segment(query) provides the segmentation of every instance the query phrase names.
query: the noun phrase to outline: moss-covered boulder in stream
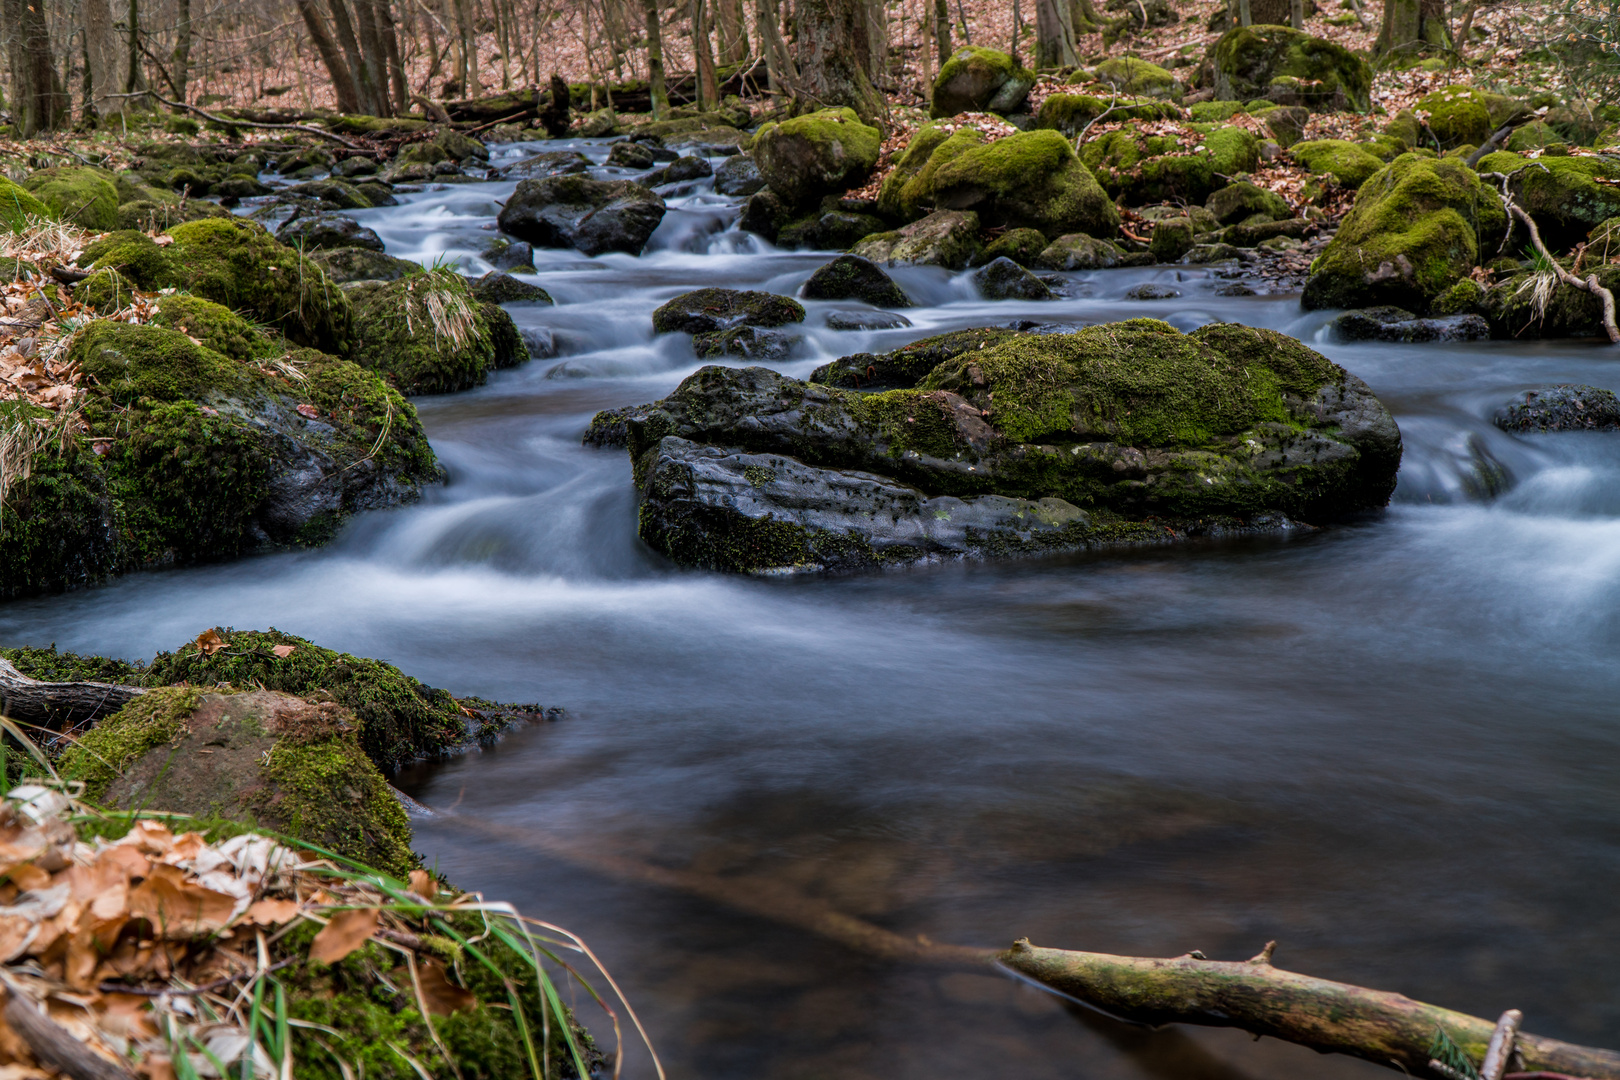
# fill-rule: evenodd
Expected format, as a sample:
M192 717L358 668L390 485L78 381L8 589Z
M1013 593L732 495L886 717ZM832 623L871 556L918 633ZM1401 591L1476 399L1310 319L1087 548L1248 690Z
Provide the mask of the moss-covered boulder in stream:
M931 115L936 118L946 118L966 112L1011 112L1021 104L1035 83L1034 73L1024 68L1006 53L980 46L969 45L959 49L942 65L933 85L931 96Z
M865 176L877 162L881 141L880 131L863 123L852 108L825 109L761 127L749 148L759 171L769 188L791 206L802 206L824 195L845 191Z
M1117 542L1154 542L1207 533L1283 530L1302 520L1318 523L1384 505L1394 488L1401 441L1393 420L1363 382L1297 341L1272 331L1221 323L1185 335L1155 320L1135 320L1063 334L1017 335L997 342L970 330L958 337L962 348L907 385L868 394L789 379L763 368L703 368L668 398L627 417L629 448L641 497L640 534L647 543L685 565L746 572L869 567L929 559L1067 549ZM891 365L890 384L911 377Z
M446 268L402 278L364 292L355 309L356 343L352 356L358 364L381 373L405 394L449 393L481 385L497 363L495 342L489 318L460 275Z
M1604 157L1543 155L1533 159L1502 150L1486 155L1477 165L1479 172L1508 175L1508 185L1516 203L1535 219L1544 241L1560 253L1586 238L1588 232L1612 217L1620 216L1620 165Z
M75 165L71 166L55 166L35 171L23 181L23 186L35 195L57 219L94 231L110 230L118 227L118 208L120 201L113 174L103 169L90 166Z
M1588 292L1563 284L1554 285L1546 294L1544 303L1539 299L1533 273L1525 272L1500 279L1487 291L1478 305L1489 325L1492 338L1521 339L1583 337L1606 338L1601 300ZM1611 264L1587 269L1610 293L1620 293L1620 265Z
M0 230L16 232L23 229L29 218L49 220L53 217L50 209L31 192L13 182L8 177L0 176Z
M1339 185L1350 188L1358 188L1382 168L1385 162L1361 145L1340 139L1321 139L1296 143L1289 150L1290 156L1313 174L1330 174Z
M1255 25L1230 29L1210 47L1215 97L1220 100L1250 101L1261 97L1281 105L1303 106L1314 111L1369 111L1372 71L1366 61L1339 44L1279 25Z
M1496 194L1471 170L1455 159L1433 159L1407 153L1383 168L1360 188L1354 205L1332 241L1313 264L1301 301L1306 308L1348 308L1395 306L1421 314L1428 312L1433 301L1478 264L1483 243L1494 244L1503 232L1507 219Z
M986 227L1032 228L1050 237L1076 232L1105 237L1116 234L1120 220L1115 205L1075 153L1068 139L1053 131L1020 132L992 142L968 145L931 172L932 201L939 209L973 210Z

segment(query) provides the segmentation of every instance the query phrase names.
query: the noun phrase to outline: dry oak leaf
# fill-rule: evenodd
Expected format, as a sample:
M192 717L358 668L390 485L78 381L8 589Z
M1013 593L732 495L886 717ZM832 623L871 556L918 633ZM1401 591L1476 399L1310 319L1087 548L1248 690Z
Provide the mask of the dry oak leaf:
M438 894L438 885L432 874L425 870L411 870L408 877L410 891L427 900L432 901Z
M278 645L272 647L272 653L280 658L285 658L289 656L296 650L296 646L286 644Z
M451 982L442 966L433 961L426 961L419 967L418 981L427 1010L432 1015L447 1016L459 1011L469 1010L476 1006L477 998L473 993Z
M341 961L366 943L377 929L379 914L376 908L362 908L337 912L313 940L309 954L311 960L331 964Z
M299 906L296 900L265 898L252 903L246 911L246 920L261 926L272 927L282 925L299 915Z
M195 643L205 655L211 655L225 648L226 643L216 629L209 629L198 636Z
M179 940L217 932L230 921L235 910L235 898L186 880L184 871L174 866L158 865L153 868L151 876L129 894L129 916L147 919L162 937Z

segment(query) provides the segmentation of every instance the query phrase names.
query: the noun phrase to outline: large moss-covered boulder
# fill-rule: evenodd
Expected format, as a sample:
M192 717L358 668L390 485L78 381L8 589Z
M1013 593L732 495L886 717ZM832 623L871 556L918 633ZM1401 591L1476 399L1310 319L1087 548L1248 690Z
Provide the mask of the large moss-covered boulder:
M1419 114L1427 114L1426 124L1443 149L1450 149L1464 145L1477 146L1485 142L1495 129L1485 94L1478 89L1468 86L1450 86L1434 91L1419 100L1415 108Z
M1033 228L1050 237L1080 231L1095 236L1111 236L1117 232L1119 220L1117 208L1078 157L1068 139L1053 130L1016 133L992 142L969 145L931 172L932 201L940 209L973 210L987 227Z
M1100 96L1081 93L1053 93L1043 98L1035 118L1035 128L1057 130L1072 137L1106 112L1110 120L1149 120L1180 119L1180 109L1170 100L1156 100L1150 97L1122 98L1115 95Z
M1292 211L1287 202L1280 195L1249 182L1239 182L1227 186L1213 193L1206 201L1205 206L1221 225L1233 225L1258 216L1276 220L1284 220L1292 217Z
M1261 97L1281 105L1303 106L1314 111L1369 111L1372 73L1366 61L1341 45L1279 25L1255 25L1228 30L1210 48L1216 99L1250 101Z
M881 132L863 123L852 108L825 109L761 127L751 145L751 154L766 185L790 206L802 206L825 195L845 191L867 175L877 161L881 143Z
M448 268L410 275L364 291L355 309L356 344L351 356L356 362L385 376L390 383L408 395L449 393L481 385L496 365L496 348L490 320L463 277Z
M936 118L950 117L966 112L1011 112L1021 104L1035 83L1034 73L1022 67L1008 54L980 46L965 46L954 53L941 68L934 82L931 97L931 115Z
M1170 201L1201 203L1227 182L1226 177L1254 170L1258 163L1258 141L1252 133L1232 125L1205 129L1202 140L1194 144L1176 135L1151 135L1132 129L1119 129L1085 143L1081 158L1107 193L1131 203Z
M48 220L54 216L48 206L42 202L31 192L0 175L0 230L16 232L23 229L29 218Z
M278 330L296 344L340 354L348 349L352 316L349 300L315 263L274 239L262 226L238 217L201 219L173 226L167 231L175 242L166 249L176 269L176 281L193 293L250 315Z
M1360 188L1354 205L1332 241L1314 263L1301 300L1306 308L1353 308L1389 305L1425 314L1434 300L1478 264L1483 243L1496 244L1507 221L1496 194L1471 170L1455 159L1433 159L1407 153L1383 168Z
M638 256L667 212L663 199L646 186L630 181L598 181L582 175L560 175L521 181L498 215L499 229L511 236L543 248L574 248L591 257L616 251Z
M113 174L106 170L90 166L75 165L51 167L35 171L23 181L23 186L37 197L57 219L94 231L104 231L117 228L120 199Z
M978 216L972 212L941 210L895 231L876 234L863 239L852 250L852 254L890 265L935 265L957 270L965 268L980 249Z
M1543 295L1531 272L1504 277L1486 291L1480 306L1493 338L1512 339L1589 337L1606 339L1601 300L1589 292L1558 283ZM1620 293L1620 265L1610 264L1588 269L1610 293Z
M940 123L928 123L919 129L884 180L878 196L879 209L887 215L909 220L923 216L932 208L934 176L940 168L967 150L984 143L986 137L979 129L965 123L952 130Z
M995 555L1171 538L1203 532L1287 529L1295 519L1320 523L1387 503L1400 461L1400 435L1388 412L1361 381L1295 340L1272 331L1219 323L1185 336L1157 320L1135 320L1063 334L1017 335L999 343L974 338L908 386L868 394L790 379L763 368L703 368L668 398L627 417L630 452L641 497L640 534L647 543L683 564L740 572L864 568L948 557Z
M1341 139L1322 139L1296 143L1289 152L1297 162L1313 173L1332 175L1338 184L1345 187L1357 188L1382 168L1385 162L1360 145Z
M81 251L78 262L81 267L97 270L112 269L133 284L144 289L159 289L176 284L181 272L170 256L168 248L159 245L143 232L135 230L118 230L92 241Z
M1603 157L1542 155L1535 160L1501 150L1485 156L1477 165L1481 173L1493 172L1509 176L1508 185L1516 203L1534 218L1545 242L1562 253L1607 219L1620 215L1620 165Z
M1182 93L1181 83L1166 69L1148 61L1129 56L1110 58L1097 66L1094 73L1095 79L1122 93L1179 100Z
M121 230L135 230L145 232L160 231L179 223L213 217L231 217L230 211L217 204L199 200L188 200L182 203L143 198L123 202L118 206L117 228Z

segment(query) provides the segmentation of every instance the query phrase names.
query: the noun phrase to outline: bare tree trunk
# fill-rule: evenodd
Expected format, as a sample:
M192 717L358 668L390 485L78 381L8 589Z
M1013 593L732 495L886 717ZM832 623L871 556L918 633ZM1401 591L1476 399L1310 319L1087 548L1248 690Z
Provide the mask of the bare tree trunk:
M656 119L664 119L669 111L669 107L663 58L662 34L658 0L642 0L646 29L649 76L649 92L652 113Z
M952 34L948 0L933 0L933 22L936 34L936 54L941 69L952 55Z
M341 48L354 90L354 112L370 112L371 104L363 76L363 58L345 0L326 0L327 8L331 15L337 43Z
M731 65L744 63L750 55L750 45L747 30L743 0L716 0L719 32L719 58L721 63Z
M797 91L806 106L821 107L848 106L868 123L880 123L884 109L883 101L873 87L862 60L870 55L863 0L803 0L797 10L800 78Z
M91 97L87 104L97 116L106 117L122 113L126 99L121 97L127 78L123 68L127 60L127 51L116 35L108 0L82 0L82 10L85 58L91 89Z
M386 54L382 43L375 0L354 0L354 12L361 52L361 62L357 76L362 104L368 113L379 117L392 115L387 88L387 69Z
M331 78L339 112L358 113L361 109L352 72L343 54L314 4L314 0L296 0L297 7L313 42Z
M887 5L884 0L866 0L865 8L867 35L867 74L876 86L886 85L888 81L889 39Z
M1383 24L1374 51L1380 55L1397 50L1416 51L1429 47L1450 49L1451 41L1443 0L1385 0Z
M190 53L192 43L191 0L176 0L176 40L171 56L174 87L178 100L185 101L188 93Z
M1294 30L1304 31L1304 0L1291 0L1290 7L1290 24Z
M146 89L147 85L142 68L140 47L141 39L139 0L129 0L126 26L128 66L126 72L125 93L135 93ZM139 99L126 99L134 102Z
M475 99L481 96L481 86L479 77L475 20L470 0L454 0L454 4L460 48L460 63L457 73L463 83L462 92L468 99Z
M1035 0L1036 8L1037 43L1035 63L1038 68L1047 69L1074 66L1077 62L1074 27L1072 21L1072 12L1067 0Z
M11 107L21 137L26 138L39 131L54 129L71 115L71 102L61 90L54 64L46 13L46 0L0 0L0 8L8 33L8 61L12 82Z
M379 24L390 75L390 84L394 101L393 115L402 115L409 110L409 92L404 65L399 46L396 24L391 8L391 0L377 0Z
M711 22L709 0L692 0L691 7L692 33L692 45L696 69L696 104L699 109L712 109L718 105L719 93L711 40Z

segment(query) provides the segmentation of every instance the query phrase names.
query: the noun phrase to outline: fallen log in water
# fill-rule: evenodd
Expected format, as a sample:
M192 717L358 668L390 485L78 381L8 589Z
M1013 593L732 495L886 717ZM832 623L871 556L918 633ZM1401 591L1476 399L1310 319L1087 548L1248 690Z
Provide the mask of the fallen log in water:
M111 714L145 691L138 687L116 684L93 682L49 683L27 677L8 661L0 657L0 714L20 723L61 731L77 724Z
M1498 1023L1420 1002L1396 993L1373 990L1278 969L1271 964L1269 951L1246 962L1219 962L1191 955L1170 959L1142 958L1034 947L1022 939L997 958L1005 968L1071 998L1124 1019L1154 1025L1177 1023L1234 1028L1303 1045L1324 1053L1344 1053L1420 1076L1430 1076L1431 1047L1438 1028L1475 1061L1484 1058ZM1599 1080L1620 1080L1620 1052L1579 1046L1521 1032L1516 1034L1516 1065L1526 1070L1562 1073Z

